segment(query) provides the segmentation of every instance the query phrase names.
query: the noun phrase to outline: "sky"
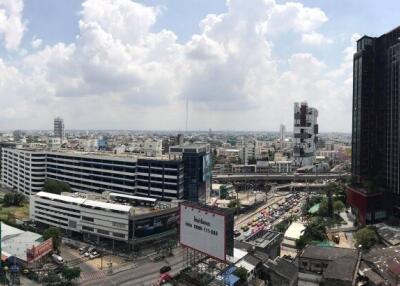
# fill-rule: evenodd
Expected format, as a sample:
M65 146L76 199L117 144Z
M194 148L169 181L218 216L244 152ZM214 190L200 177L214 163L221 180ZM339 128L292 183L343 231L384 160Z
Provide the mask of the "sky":
M276 131L282 122L289 131L293 128L293 102L304 101L319 110L320 132L351 132L352 60L356 40L363 35L378 36L400 25L400 2L396 0L304 0L300 1L266 0L84 0L0 0L0 130L27 129L52 129L53 117L63 117L67 129L185 130L186 102L189 101L188 130L229 130Z

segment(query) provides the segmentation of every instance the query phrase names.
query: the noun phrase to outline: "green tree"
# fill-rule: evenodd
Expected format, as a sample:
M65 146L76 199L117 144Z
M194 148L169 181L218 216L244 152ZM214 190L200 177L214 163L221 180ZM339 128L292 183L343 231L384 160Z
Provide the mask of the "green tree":
M79 279L78 278L80 277L81 273L81 269L78 267L63 267L62 271L61 272L61 276L62 276L64 280L66 280L69 285L73 280Z
M42 191L55 194L60 194L63 192L72 192L71 188L68 183L63 182L61 181L50 179L46 179L46 180L42 189Z
M43 239L46 240L50 238L52 238L53 242L53 245L54 249L58 250L61 244L61 234L59 229L55 227L48 227L43 233Z
M365 249L369 249L376 244L379 240L375 230L371 228L367 227L365 227L360 229L354 234L355 244L356 248L360 245Z
M245 268L241 266L242 267L237 268L235 272L234 272L237 277L240 278L241 282L243 282L247 281L248 276L248 272Z
M228 205L228 208L234 208L240 206L240 202L236 199L232 200L231 200Z
M340 200L335 200L333 203L333 207L334 211L339 213L340 212L344 210L345 208L345 204Z
M4 195L3 202L4 206L20 206L24 203L25 199L24 195L20 193L16 192L12 192L14 193L8 193Z
M228 194L228 190L226 186L225 185L221 185L219 189L220 193L220 199L226 199Z
M296 249L300 251L301 250L308 244L310 243L309 237L308 239L307 237L303 235L298 239L297 239L295 243L296 243Z

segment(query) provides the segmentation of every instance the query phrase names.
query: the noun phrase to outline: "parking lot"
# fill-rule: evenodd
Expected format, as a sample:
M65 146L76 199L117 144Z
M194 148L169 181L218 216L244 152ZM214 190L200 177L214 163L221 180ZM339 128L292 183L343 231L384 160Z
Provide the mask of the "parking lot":
M80 250L79 248L68 245L63 244L61 247L61 254L66 264L75 266L79 266L83 272L92 272L97 271L101 269L105 269L108 263L112 262L113 267L117 267L122 264L126 262L126 260L120 257L106 253L102 253L94 247L89 248L89 247ZM97 255L93 255L93 253L97 253Z

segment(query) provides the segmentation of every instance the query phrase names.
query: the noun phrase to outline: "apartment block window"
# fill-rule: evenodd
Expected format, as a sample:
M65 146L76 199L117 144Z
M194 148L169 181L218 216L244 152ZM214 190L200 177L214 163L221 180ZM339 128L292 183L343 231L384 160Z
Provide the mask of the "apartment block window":
M94 232L94 229L92 227L82 226L82 230L84 230Z
M108 235L109 235L109 231L106 231L101 229L97 229L97 232L101 234Z
M115 233L114 231L113 236L121 238L125 238L125 234L117 233Z
M94 219L89 217L83 216L82 215L82 220L93 222L94 222Z

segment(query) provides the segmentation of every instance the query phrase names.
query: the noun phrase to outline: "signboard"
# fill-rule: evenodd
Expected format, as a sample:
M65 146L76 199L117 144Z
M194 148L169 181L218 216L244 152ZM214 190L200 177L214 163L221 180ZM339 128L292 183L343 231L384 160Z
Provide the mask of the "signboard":
M31 263L41 258L49 253L53 250L53 242L52 238L50 238L37 246L31 246L33 247L29 249L28 248L26 252L27 254L27 262L30 263Z
M227 243L231 235L233 239L233 225L231 230L227 229L231 228L230 219L230 215L221 210L189 202L185 202L180 205L180 242L183 246L188 247L203 253L221 261L226 261L226 253L230 254L232 251L228 248Z

